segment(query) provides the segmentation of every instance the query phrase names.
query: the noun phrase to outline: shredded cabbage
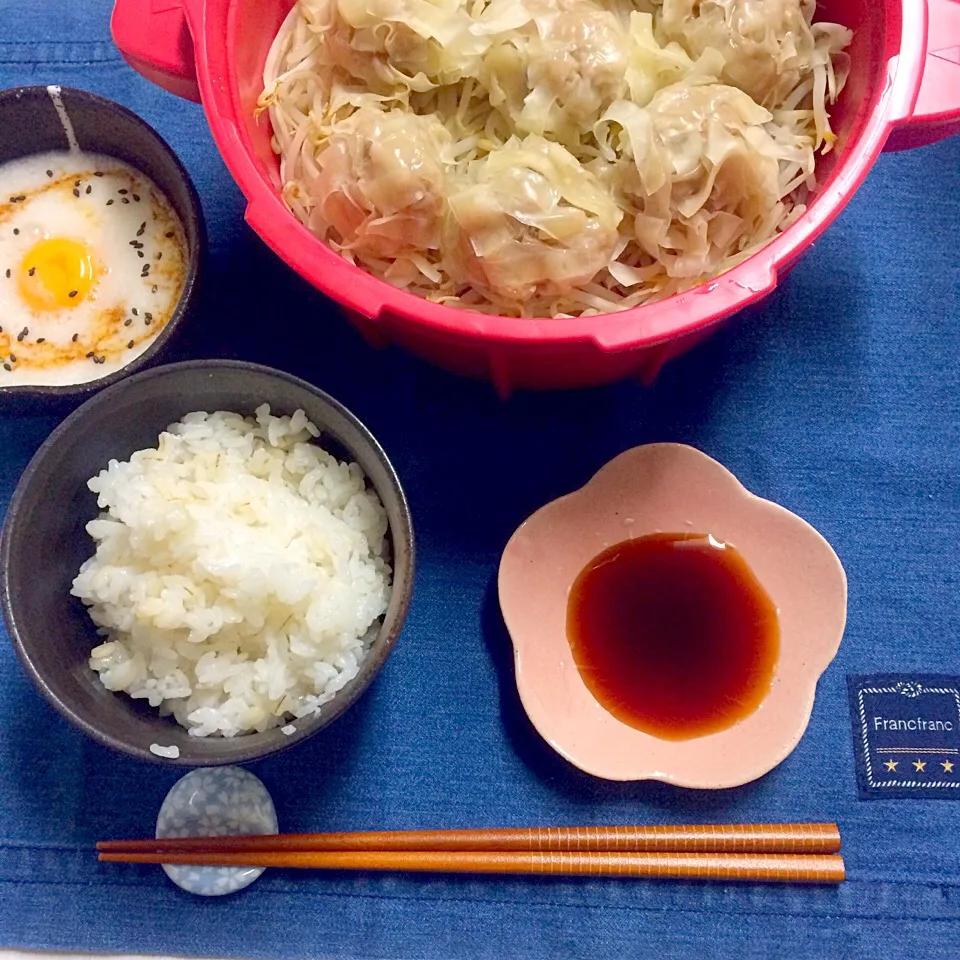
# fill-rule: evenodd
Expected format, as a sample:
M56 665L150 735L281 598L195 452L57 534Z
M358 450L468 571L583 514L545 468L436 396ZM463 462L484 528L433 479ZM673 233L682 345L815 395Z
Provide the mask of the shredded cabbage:
M828 152L835 139L827 116L846 80L851 32L838 24L814 22L815 0L299 0L285 21L266 60L260 109L269 109L286 205L306 226L341 255L385 280L436 302L502 315L553 317L611 312L672 295L728 270L775 237L801 214L815 181L815 154Z

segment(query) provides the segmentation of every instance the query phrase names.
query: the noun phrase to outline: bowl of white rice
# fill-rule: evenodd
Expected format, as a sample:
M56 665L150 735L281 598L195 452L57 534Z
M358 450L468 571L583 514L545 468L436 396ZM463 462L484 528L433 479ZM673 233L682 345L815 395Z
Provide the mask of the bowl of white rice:
M341 715L371 683L398 639L412 592L414 553L410 512L394 469L369 430L331 397L300 379L259 365L225 360L174 364L129 378L89 400L55 430L30 462L10 503L0 544L2 610L8 632L23 666L47 700L71 722L102 743L141 759L192 766L240 763L270 755L305 739Z

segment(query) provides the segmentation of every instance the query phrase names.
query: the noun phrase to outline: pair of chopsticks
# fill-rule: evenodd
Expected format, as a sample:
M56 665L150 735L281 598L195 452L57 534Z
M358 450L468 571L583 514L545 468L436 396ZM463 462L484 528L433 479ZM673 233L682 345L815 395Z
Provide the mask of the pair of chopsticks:
M840 834L836 824L581 827L477 830L331 833L213 837L155 840L107 841L96 844L100 860L112 862L353 870L631 877L670 879L834 884L845 880L844 860L839 856Z

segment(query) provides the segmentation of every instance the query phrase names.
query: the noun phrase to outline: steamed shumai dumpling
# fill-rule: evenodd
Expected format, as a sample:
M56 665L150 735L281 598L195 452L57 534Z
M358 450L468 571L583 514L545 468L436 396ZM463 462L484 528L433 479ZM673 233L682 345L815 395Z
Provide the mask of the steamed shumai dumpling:
M492 106L502 109L520 133L551 134L562 141L572 130L577 137L581 127L592 123L610 103L625 93L630 41L622 23L614 14L590 0L511 0L511 14L527 21L494 45L483 57L480 78L489 95Z
M301 7L313 31L322 38L324 58L376 93L388 94L397 88L425 91L435 84L456 82L477 66L479 54L488 47L488 40L471 32L472 21L463 0L309 0L300 0Z
M635 214L634 231L636 241L651 258L663 264L669 277L696 278L719 268L727 257L737 253L746 239L777 221L782 212L780 174L776 154L784 149L773 142L763 126L770 118L769 112L752 101L747 94L729 85L706 83L694 86L679 83L659 91L645 110L635 107L621 119L632 131L634 159L621 165L620 191Z
M436 118L397 111L384 112L366 105L335 125L317 160L318 172L309 185L311 207L309 228L344 249L375 257L395 257L406 253L438 248L445 191L445 179L442 155L450 136Z
M538 295L561 296L588 282L607 265L618 241L617 225L623 215L610 195L589 172L563 147L532 134L521 141L514 138L497 151L469 164L466 174L451 184L448 221L444 244L444 263L449 273L457 282L468 283L494 301L525 302Z
M834 24L810 25L816 6L815 0L664 0L657 20L658 30L664 40L677 41L694 58L711 48L719 52L724 60L723 80L747 93L760 104L770 107L778 104L795 88L814 63L829 64L831 52L836 53L851 41L852 32Z

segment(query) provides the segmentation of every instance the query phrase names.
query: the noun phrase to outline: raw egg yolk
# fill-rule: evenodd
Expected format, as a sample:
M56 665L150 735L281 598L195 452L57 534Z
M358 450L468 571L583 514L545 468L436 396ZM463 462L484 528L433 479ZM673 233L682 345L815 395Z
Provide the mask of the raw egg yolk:
M19 268L18 283L20 294L29 306L38 311L53 311L78 305L88 295L95 280L91 251L84 242L63 238L48 238L40 241L33 246L23 259Z

